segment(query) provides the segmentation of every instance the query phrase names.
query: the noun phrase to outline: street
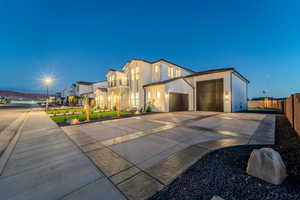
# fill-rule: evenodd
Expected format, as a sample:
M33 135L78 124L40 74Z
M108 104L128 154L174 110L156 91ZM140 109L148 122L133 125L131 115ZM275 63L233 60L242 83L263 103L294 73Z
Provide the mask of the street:
M6 128L8 126L22 114L28 112L32 106L30 105L10 105L0 104L0 132Z

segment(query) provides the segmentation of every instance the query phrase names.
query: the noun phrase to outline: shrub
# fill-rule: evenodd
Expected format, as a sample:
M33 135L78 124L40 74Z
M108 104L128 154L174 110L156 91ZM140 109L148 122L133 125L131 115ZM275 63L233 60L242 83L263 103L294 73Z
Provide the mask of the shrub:
M146 110L146 112L149 112L147 113L152 112L152 110L151 106L148 106Z

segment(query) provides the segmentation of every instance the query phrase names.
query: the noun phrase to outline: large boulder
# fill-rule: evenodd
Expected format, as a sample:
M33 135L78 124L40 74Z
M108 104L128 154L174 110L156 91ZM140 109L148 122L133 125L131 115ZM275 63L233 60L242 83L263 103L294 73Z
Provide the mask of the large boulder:
M248 162L247 171L248 174L264 180L270 183L278 185L282 183L287 176L286 169L285 165L279 153L274 150L270 148L263 148L259 149L254 149L251 154Z

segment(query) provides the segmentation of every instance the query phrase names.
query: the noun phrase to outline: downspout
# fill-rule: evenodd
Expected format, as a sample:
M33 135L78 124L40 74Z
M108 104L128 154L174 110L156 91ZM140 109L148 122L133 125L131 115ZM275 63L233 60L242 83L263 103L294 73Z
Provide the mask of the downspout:
M195 102L194 104L195 98L195 87L191 84L184 78L182 79L192 88L193 92L192 105L193 103L193 111L196 111L195 106Z

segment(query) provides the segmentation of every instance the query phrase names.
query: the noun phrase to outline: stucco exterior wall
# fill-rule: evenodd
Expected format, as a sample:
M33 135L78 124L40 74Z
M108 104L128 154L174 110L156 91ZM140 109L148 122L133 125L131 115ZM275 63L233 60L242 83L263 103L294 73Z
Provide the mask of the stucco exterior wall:
M247 91L248 83L245 81L241 80L238 76L233 73L232 74L232 112L236 112L246 110L248 109L247 100Z
M80 96L80 95L93 92L93 88L92 85L86 85L80 84L76 84L76 89L75 93L76 91L76 96Z
M166 84L165 89L165 93L168 94L171 92L181 93L186 94L188 94L188 101L189 99L188 105L189 111L192 111L193 109L193 90L191 86L186 83L183 79L179 79L175 80ZM169 95L166 95L166 108L165 112L169 112Z
M231 73L229 70L228 72L224 72L209 74L194 76L186 78L189 82L191 82L193 86L195 89L194 104L194 109L196 109L197 100L196 97L197 96L196 91L197 90L196 86L198 81L203 81L217 79L223 79L224 81L224 97L225 95L225 94L229 94L229 98L227 99L224 98L224 112L231 112Z
M98 89L96 88L107 88L108 86L108 82L107 81L103 81L101 82L97 82L92 85L93 89L93 93L94 92Z
M153 112L168 112L168 109L166 103L167 100L165 90L165 85L156 85L152 86L145 88L146 94L146 110L148 106L151 106ZM158 97L158 93L159 91L159 95Z

